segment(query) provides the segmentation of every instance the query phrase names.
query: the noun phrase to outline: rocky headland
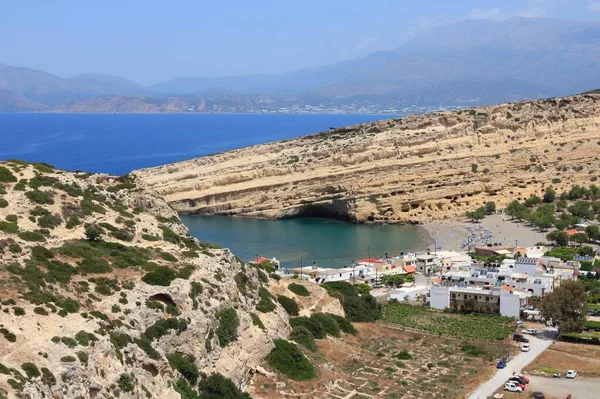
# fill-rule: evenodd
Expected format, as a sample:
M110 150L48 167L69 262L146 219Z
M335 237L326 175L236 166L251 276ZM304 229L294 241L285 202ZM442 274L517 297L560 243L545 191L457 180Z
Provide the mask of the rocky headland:
M340 301L315 284L300 281L308 294L301 297L287 288L289 283L263 269L245 264L227 250L192 238L168 204L142 181L127 177L65 172L44 164L9 161L0 163L0 379L0 398L110 398L114 397L157 398L195 398L195 384L199 381L218 386L246 387L258 370L268 374L261 366L274 347L274 340L288 337L291 330L288 314L279 302L280 294L296 301L301 315L310 316L315 311L344 316Z
M284 218L306 216L325 216L353 222L414 223L457 218L489 201L495 201L500 207L515 199L522 200L534 194L540 195L549 184L559 191L577 184L590 184L600 173L600 94L585 94L577 96L513 103L462 110L438 112L335 129L318 134L255 146L134 172L140 178L164 197L177 212L269 218Z

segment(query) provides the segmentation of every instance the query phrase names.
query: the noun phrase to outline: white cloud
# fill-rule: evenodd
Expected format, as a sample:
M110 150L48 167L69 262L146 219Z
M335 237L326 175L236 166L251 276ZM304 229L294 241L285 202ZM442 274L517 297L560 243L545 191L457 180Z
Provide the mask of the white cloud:
M600 2L592 2L588 4L588 9L591 11L596 12L600 12Z
M531 7L529 8L523 9L516 12L515 15L520 17L531 18L544 17L546 13L545 14L545 9L541 7Z
M504 15L499 8L485 9L478 8L472 10L467 14L468 18L473 19L481 19L500 20L504 19Z

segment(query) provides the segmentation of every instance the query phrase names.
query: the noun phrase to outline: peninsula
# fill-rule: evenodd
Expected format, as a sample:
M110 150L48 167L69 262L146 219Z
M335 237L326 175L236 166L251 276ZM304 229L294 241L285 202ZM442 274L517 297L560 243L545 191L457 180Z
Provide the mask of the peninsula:
M585 94L576 96L512 103L461 110L437 112L340 128L308 136L250 147L139 171L133 173L164 197L176 212L268 218L283 218L307 216L329 217L352 222L415 223L456 218L491 201L502 207L514 199L523 200L532 195L542 195L545 187L552 185L558 191L596 180L600 170L600 94Z

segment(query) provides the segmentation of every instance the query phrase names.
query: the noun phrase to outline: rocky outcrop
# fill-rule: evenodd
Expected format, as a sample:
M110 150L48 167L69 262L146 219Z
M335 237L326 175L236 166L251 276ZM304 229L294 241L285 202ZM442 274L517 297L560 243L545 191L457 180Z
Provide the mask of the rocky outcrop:
M523 199L535 194L540 195L549 184L559 191L576 183L590 185L600 173L600 95L587 94L578 96L497 105L466 110L437 112L347 127L309 136L251 147L135 172L142 179L161 194L179 212L273 218L308 216L326 216L354 222L422 222L430 220L453 218L492 200L501 206L514 199Z
M198 373L220 373L242 387L274 347L273 339L287 337L290 330L287 314L273 296L270 300L263 288L285 286L284 282L273 281L262 271L244 264L228 251L192 238L173 210L142 181L126 177L63 172L46 165L13 161L0 163L0 308L3 312L0 324L0 397L57 398L130 397L179 398L175 385L184 377L192 379L169 358L177 354L189 360ZM328 296L322 288L307 282L315 296L301 304L301 309L322 309L343 315L339 301ZM237 323L228 322L220 315L225 311L234 312Z

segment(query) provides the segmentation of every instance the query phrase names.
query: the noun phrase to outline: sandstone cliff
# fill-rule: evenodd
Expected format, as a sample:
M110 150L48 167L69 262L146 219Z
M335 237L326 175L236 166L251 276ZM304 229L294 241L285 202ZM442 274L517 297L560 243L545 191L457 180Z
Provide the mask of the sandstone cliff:
M192 378L190 369L197 368L198 372L222 374L240 386L244 385L273 347L273 339L287 337L290 330L287 314L275 299L268 299L263 286L293 297L283 282L272 281L263 271L244 264L228 251L192 238L173 210L141 181L104 175L62 172L47 165L10 161L0 163L0 308L3 312L0 322L0 397L56 398L123 397L178 398L179 380ZM322 288L310 283L302 283L309 286L314 300L306 299L299 305L302 312L317 308L343 316L339 301L328 296ZM234 315L227 320L222 316L226 311Z
M501 206L513 199L522 199L541 192L551 183L558 191L575 183L588 184L600 173L600 96L592 94L571 97L505 104L465 110L438 112L347 127L313 135L246 148L134 172L162 195L179 212L273 218L301 216L328 216L356 222L417 222L458 217L492 199Z

